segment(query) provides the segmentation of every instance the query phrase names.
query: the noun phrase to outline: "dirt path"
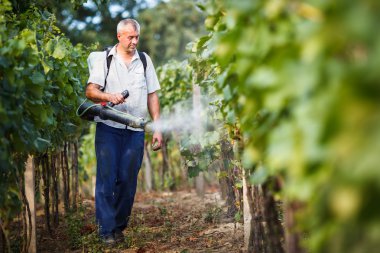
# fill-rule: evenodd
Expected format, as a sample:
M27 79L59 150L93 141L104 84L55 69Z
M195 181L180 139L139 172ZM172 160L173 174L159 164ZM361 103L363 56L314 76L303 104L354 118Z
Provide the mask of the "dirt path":
M123 252L127 253L170 252L186 253L191 252L240 252L243 242L242 224L233 222L233 218L228 220L223 218L225 211L218 192L208 191L203 199L197 197L193 191L180 191L176 192L148 193L137 193L129 228L125 230L126 241L112 248L105 248L96 235L96 227L94 221L94 200L83 200L80 217L65 218L54 234L53 238L42 234L39 239L39 252ZM39 231L44 226L42 221Z

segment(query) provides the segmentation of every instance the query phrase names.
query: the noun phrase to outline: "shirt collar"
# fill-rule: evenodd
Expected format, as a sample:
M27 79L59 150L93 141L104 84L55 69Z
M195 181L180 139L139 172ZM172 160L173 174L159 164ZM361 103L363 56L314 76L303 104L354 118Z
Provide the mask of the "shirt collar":
M131 62L137 59L139 59L139 55L137 50L136 48L134 56L132 58Z
M118 44L114 45L116 46L113 46L109 53L109 57L111 54L112 56L116 55L116 48Z
M118 44L116 44L110 51L109 55L115 56L117 53L116 48ZM131 62L137 59L140 59L138 52L138 51L136 48L134 56L132 57Z

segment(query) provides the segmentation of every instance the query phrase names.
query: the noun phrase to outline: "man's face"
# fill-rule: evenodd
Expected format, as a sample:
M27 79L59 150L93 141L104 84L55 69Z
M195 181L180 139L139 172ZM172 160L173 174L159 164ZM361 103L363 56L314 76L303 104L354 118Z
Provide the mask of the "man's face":
M130 52L134 52L136 49L139 39L139 32L135 30L133 26L131 25L126 25L117 35L117 39L118 37L119 42L125 51Z

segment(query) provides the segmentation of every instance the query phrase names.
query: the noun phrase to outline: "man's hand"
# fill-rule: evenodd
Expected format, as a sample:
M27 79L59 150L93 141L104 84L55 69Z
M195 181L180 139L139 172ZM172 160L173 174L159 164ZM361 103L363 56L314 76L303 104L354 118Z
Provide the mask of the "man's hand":
M161 133L159 132L154 132L152 140L152 147L153 151L157 151L157 150L161 149L161 148L163 144L163 138Z
M121 93L117 93L115 94L107 94L109 95L108 100L108 101L114 104L115 105L119 104L124 102L125 99Z
M101 102L111 102L114 104L118 104L123 103L125 99L124 98L123 94L121 93L112 94L101 91L101 86L97 84L91 83L89 83L86 88L86 97L96 103Z

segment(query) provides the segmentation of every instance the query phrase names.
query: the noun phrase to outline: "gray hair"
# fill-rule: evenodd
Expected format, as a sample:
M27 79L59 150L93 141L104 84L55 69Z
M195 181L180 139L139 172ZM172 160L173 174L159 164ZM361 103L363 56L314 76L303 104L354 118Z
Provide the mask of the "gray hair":
M118 23L117 28L117 33L121 32L122 29L128 25L132 25L132 26L135 30L136 31L139 33L140 33L140 26L138 22L136 20L132 19L126 19L122 20Z

